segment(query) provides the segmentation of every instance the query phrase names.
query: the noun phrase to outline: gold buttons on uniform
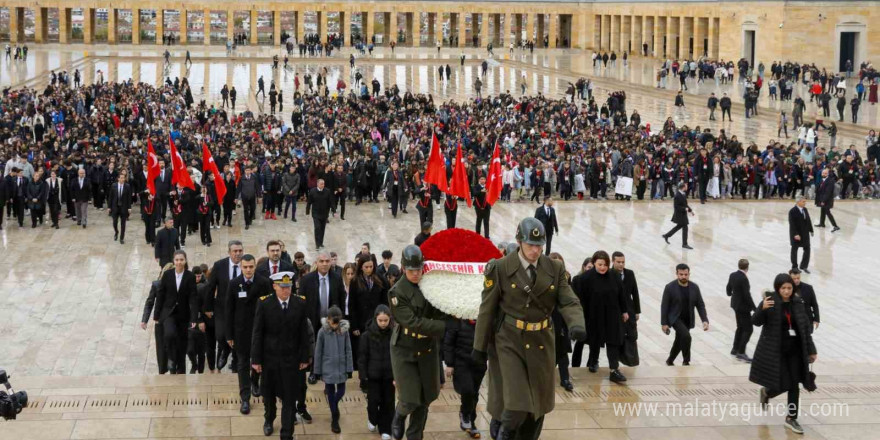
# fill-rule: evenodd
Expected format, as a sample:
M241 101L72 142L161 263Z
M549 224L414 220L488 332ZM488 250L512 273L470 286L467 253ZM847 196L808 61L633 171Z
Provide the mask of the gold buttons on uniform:
M525 346L526 349L529 349L530 347L529 343L528 345L527 343Z
M516 284L514 282L512 285L511 283L511 288L515 288L514 289L516 288Z
M543 344L542 346L541 344L539 347L540 350L543 350L544 348Z
M550 290L554 290L555 289L555 285L551 285L550 288Z

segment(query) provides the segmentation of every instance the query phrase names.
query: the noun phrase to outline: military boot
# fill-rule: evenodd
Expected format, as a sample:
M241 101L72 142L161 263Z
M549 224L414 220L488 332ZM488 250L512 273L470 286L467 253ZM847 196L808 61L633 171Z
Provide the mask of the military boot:
M404 437L406 421L406 416L401 416L396 410L391 423L391 433L394 440L400 440Z
M492 440L497 440L500 428L501 428L501 422L493 418L490 422L490 436Z

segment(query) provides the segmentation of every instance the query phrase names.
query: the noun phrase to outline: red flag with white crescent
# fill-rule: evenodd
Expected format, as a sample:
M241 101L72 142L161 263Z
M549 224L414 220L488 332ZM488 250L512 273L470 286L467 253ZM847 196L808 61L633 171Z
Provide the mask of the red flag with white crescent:
M156 194L155 180L160 174L160 170L158 157L150 140L148 138L147 143L148 147L147 160L147 180L146 185L151 195L155 196Z
M186 167L181 155L177 150L172 139L169 137L172 167L172 183L176 185L177 184L195 190L195 186L191 178L186 169Z
M227 191L225 183L223 180L219 170L207 145L203 141L203 172L210 172L215 176L214 185L218 203L222 203L222 202Z
M425 182L436 185L440 190L444 192L448 191L448 187L445 161L440 151L440 145L436 135L432 133L432 144L428 162L424 178Z
M464 159L462 155L461 145L459 142L457 149L457 155L453 170L453 176L451 184L449 188L448 193L455 196L460 197L466 200L468 207L472 207L472 200L467 175L464 164Z
M494 204L500 196L502 188L502 179L503 175L500 158L500 147L496 138L496 141L492 158L488 172L487 185L487 191L486 200L489 205L494 205Z

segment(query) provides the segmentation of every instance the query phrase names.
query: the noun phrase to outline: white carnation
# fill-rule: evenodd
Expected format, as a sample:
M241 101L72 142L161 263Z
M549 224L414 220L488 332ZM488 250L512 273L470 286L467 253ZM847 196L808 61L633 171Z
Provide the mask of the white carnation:
M482 274L462 274L439 270L434 270L425 274L419 284L420 288L428 302L443 312L462 319L474 320L478 317L484 278Z

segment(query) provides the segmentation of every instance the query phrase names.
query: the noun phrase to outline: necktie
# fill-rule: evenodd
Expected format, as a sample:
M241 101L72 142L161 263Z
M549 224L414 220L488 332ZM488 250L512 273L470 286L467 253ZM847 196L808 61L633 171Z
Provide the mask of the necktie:
M287 312L288 308L288 304L285 300L283 303L282 301L282 308L283 312Z
M273 264L273 266L272 275L277 274L278 270L278 266L277 264Z
M528 266L528 270L531 282L531 285L534 286L536 282L537 276L535 265L531 264Z
M546 213L549 219L550 213L550 209L548 206L546 209Z
M119 196L122 196L123 188L124 187L120 184L118 187L118 192Z
M320 306L322 315L325 315L327 310L329 306L328 304L329 300L328 299L327 282L326 277L322 277L321 280L320 292L321 298L321 302Z
M239 270L238 265L234 265L233 268L233 272L232 279L237 278L238 274L239 276L238 268Z

